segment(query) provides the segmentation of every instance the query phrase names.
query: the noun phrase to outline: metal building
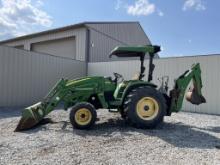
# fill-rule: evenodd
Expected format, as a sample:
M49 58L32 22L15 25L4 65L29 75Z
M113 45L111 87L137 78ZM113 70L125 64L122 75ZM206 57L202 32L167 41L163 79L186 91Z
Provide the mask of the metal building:
M143 45L150 44L149 40L141 26L138 22L86 22L69 26L28 35L7 40L0 42L0 45L5 45L21 49L23 49L35 52L42 53L69 58L75 60L85 61L92 62L105 61L109 61L108 55L111 50L116 46L121 45Z
M84 76L86 75L86 63L83 61L79 61L61 57L44 54L27 51L8 47L0 46L0 102L0 107L4 107L25 106L30 105L37 102L41 100L55 84L59 79L63 78L67 78L72 79Z

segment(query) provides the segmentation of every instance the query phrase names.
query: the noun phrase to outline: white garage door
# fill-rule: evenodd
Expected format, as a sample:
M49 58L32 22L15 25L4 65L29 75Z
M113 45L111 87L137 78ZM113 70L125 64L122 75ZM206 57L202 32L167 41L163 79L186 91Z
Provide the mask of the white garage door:
M74 59L76 58L76 44L75 37L71 37L71 38L58 39L56 40L46 41L35 43L31 45L31 50L37 52L49 54L58 56L71 58Z

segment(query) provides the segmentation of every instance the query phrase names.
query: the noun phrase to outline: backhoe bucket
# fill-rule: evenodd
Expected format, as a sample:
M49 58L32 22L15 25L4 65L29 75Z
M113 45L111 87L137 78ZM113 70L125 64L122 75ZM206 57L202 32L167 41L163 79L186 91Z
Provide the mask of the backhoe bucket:
M36 125L42 120L44 116L44 112L43 107L40 101L39 103L38 103L34 105L24 109L22 112L22 116L15 130L16 132L24 130L31 128Z
M197 88L193 88L193 89L187 92L186 95L186 100L193 104L198 105L204 103L206 103L206 98L205 100L204 96L200 95L196 89Z

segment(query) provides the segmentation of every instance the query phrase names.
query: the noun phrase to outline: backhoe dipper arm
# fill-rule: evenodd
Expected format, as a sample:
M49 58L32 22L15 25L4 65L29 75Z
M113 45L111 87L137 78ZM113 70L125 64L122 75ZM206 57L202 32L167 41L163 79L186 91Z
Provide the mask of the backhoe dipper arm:
M186 90L192 79L194 88L189 90L186 95L186 99L193 104L198 105L206 102L205 98L202 95L202 90L201 92L202 86L201 73L200 64L198 63L192 66L191 70L189 70L187 71L176 80L175 83L174 89L170 91L170 98L171 102L169 110L170 114L172 112L178 112L181 110Z

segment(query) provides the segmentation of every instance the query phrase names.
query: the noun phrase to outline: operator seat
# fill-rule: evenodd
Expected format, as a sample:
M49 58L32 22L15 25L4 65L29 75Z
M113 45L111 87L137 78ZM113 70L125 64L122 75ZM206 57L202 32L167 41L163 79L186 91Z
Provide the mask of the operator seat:
M133 75L131 80L139 80L140 73L138 72Z

